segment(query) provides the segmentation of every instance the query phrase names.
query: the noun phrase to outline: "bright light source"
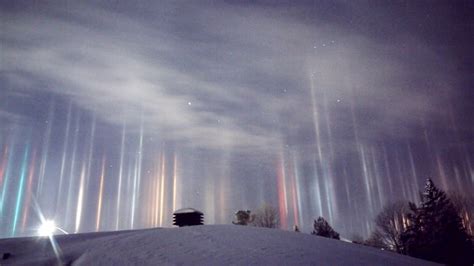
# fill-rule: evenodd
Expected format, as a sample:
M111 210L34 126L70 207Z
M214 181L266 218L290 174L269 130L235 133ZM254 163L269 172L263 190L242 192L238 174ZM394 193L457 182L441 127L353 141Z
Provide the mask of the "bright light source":
M54 232L55 232L57 228L55 222L52 220L45 220L41 226L39 228L37 232L39 236L52 236Z

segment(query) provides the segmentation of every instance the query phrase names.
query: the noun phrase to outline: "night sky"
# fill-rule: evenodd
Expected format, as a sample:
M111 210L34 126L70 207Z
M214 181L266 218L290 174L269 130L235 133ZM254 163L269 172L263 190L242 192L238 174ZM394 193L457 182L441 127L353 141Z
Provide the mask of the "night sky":
M426 178L432 178L441 189L469 195L474 191L474 29L472 1L127 1L1 1L0 9L0 237L35 235L42 218L54 219L59 228L71 233L171 226L173 210L192 206L204 212L206 224L231 223L236 209L254 210L266 202L279 210L282 229L289 229L295 224L308 233L316 216L324 216L344 238L356 234L367 236L373 227L373 218L385 204L402 199L416 202Z

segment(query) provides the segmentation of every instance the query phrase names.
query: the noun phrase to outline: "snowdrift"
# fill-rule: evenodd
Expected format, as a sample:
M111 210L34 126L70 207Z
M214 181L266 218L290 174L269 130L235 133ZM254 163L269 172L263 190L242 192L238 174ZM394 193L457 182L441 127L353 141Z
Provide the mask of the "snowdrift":
M407 265L437 265L430 262L364 246L315 236L307 234L280 230L232 225L206 225L178 228L159 228L139 230L67 235L58 235L54 237L61 251L61 263L68 265L252 265ZM0 239L0 253L10 253L9 258L0 261L0 265L53 265L59 263L48 238L22 238Z

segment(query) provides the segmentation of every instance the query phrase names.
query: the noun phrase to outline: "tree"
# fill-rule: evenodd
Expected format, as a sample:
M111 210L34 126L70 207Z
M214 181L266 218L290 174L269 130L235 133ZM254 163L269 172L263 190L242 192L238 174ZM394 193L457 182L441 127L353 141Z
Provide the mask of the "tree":
M363 237L359 234L352 234L352 237L351 235L350 240L353 242L351 243L360 244L364 244L365 241Z
M421 202L419 207L412 203L410 203L411 212L408 216L408 227L402 234L400 238L403 252L408 255L451 265L472 265L472 245L469 237L462 226L461 220L456 210L451 202L444 192L438 189L429 178L426 183L424 191L421 196Z
M233 224L240 225L247 225L253 221L252 219L251 212L250 210L240 210L235 213L235 217L237 221L232 221Z
M367 240L363 241L363 244L369 246L381 249L387 249L389 248L385 242L383 241L383 237L381 233L379 231L375 230L375 231L371 233L371 234Z
M340 239L339 235L329 224L323 217L318 217L318 219L314 221L314 229L312 233L314 235L322 236L324 237L336 239Z
M253 222L251 224L257 227L276 228L279 226L279 221L278 210L272 206L267 204L265 204L255 211L255 213L252 218Z
M448 191L448 196L451 201L456 209L463 225L467 233L472 237L474 234L474 196L467 196L463 195L458 192Z
M402 247L400 237L402 233L406 230L407 226L407 221L408 213L410 212L408 203L399 201L385 206L380 213L376 216L375 221L376 228L374 232L374 236L376 235L385 248L396 252L401 253Z

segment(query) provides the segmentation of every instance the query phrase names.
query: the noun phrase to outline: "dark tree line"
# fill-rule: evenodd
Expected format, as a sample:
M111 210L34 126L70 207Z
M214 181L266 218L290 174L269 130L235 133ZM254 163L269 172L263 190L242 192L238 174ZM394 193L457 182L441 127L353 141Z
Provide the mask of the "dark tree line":
M240 225L250 225L258 227L275 228L279 227L279 221L278 210L270 205L264 204L253 213L249 210L240 210L235 213L235 221L232 221L233 224Z
M447 264L450 265L473 265L473 251L472 237L466 232L467 223L459 216L466 212L466 208L459 204L454 204L446 194L435 186L432 180L428 179L423 192L420 196L420 204L398 202L386 206L375 219L376 228L369 238L363 243L376 247L388 249L400 253L420 258Z
M408 216L408 228L401 233L400 238L402 246L402 253L421 258L452 265L472 265L472 257L473 251L470 237L466 232L463 226L460 218L454 206L445 193L437 188L431 180L428 180L421 198L421 202L418 207L414 203L410 203L410 212Z
M279 219L278 210L270 205L264 204L253 213L249 210L240 210L235 213L235 220L231 222L236 225L251 226L271 228L277 228L279 225ZM336 232L323 217L320 217L314 220L313 227L314 228L311 234L324 237L336 239L340 239L339 233ZM300 230L298 226L294 224L293 231L300 232Z
M450 265L474 265L474 254L472 232L472 216L473 206L472 202L465 199L458 194L454 194L448 197L446 193L435 186L432 180L428 179L423 192L420 195L420 201L419 205L409 202L396 202L385 206L375 219L375 229L366 241L359 237L354 242L390 250L415 257ZM241 210L236 213L236 220L232 223L240 225L252 225L260 227L277 228L279 224L278 210L269 205L264 205L253 213ZM339 235L322 216L314 221L312 234L329 238L340 239ZM299 232L297 225L293 231Z

